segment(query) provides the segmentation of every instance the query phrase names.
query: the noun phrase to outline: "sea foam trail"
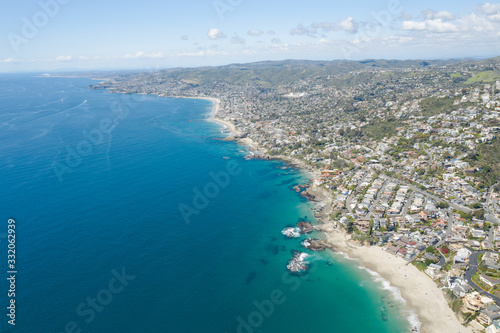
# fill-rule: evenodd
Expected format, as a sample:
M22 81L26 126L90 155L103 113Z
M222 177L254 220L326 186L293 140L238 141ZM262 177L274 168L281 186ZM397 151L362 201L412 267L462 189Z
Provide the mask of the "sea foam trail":
M401 292L399 288L391 285L389 281L385 279L378 273L362 265L362 262L358 259L349 257L349 255L343 252L336 252L346 259L355 262L361 270L368 272L372 278L372 280L378 284L381 289L389 291L392 297L397 301L402 303L406 308L405 313L412 329L412 332L420 332L421 324L417 312L413 309L408 309L406 300L402 297Z

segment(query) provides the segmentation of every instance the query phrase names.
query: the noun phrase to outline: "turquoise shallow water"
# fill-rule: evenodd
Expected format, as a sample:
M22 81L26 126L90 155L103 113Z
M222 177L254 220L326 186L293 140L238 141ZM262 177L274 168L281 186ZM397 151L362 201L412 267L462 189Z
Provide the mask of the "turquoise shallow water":
M308 181L304 174L278 161L244 160L245 150L237 144L213 140L224 136L219 125L205 120L212 106L209 101L112 94L86 89L93 81L85 79L41 78L24 75L0 75L0 213L0 242L3 263L6 259L7 219L15 218L17 239L16 328L1 321L1 332L169 332L406 332L408 323L400 302L367 272L340 255L311 253L311 272L300 277L287 274L286 265L294 250L300 250L300 239L285 239L280 231L301 219L313 220L312 206L293 191L292 186ZM7 282L2 278L1 304L7 304Z

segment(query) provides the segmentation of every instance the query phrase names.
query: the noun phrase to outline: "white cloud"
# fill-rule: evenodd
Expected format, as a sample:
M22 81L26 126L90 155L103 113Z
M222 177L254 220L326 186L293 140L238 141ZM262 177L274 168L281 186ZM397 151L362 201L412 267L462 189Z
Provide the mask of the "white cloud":
M457 26L452 23L448 22L444 22L440 19L433 19L435 20L430 20L426 21L427 26L429 31L434 32L454 32L458 31L458 30Z
M460 24L462 31L470 31L481 32L495 30L495 25L483 16L480 16L476 14L471 14L466 16L459 19L458 21Z
M122 56L122 58L127 59L148 59L159 58L163 58L164 56L161 52L157 52L150 54L148 54L143 51L140 51L134 54L126 54Z
M422 14L424 18L430 20L437 19L441 19L445 21L450 21L455 19L456 18L454 14L448 11L442 11L438 12L434 10L430 9L422 11Z
M186 41L190 38L186 35L182 35L184 36L181 36L181 39L184 41Z
M68 55L69 56L59 56L54 59L57 61L71 61L72 59L72 57Z
M256 54L256 52L252 50L246 49L241 52L241 53L245 55L249 55Z
M294 28L290 30L290 34L293 35L307 35L311 37L315 37L316 31L315 29L311 29L306 27L301 23L302 24L298 24L297 27Z
M155 52L155 53L148 55L147 56L147 57L152 58L162 58L165 56L160 52Z
M382 37L382 41L388 44L401 45L401 44L410 42L414 40L414 38L413 37L397 36L396 36L392 35L394 36L390 36L383 38Z
M500 4L492 4L488 2L487 2L480 7L482 13L488 15L500 14Z
M78 60L82 60L85 61L89 59L85 56L80 56L79 55Z
M449 32L455 32L459 31L458 27L454 24L449 22L444 22L440 19L433 19L431 20L427 20L422 22L410 21L404 21L402 25L402 30L415 31L419 31L436 32L440 33Z
M200 50L196 52L191 52L179 53L174 57L196 57L213 56L217 55L224 56L229 55L229 53L225 51L211 50Z
M237 44L242 45L246 44L246 40L239 36L235 35L236 36L231 37L231 44Z
M322 38L319 40L319 44L326 45L332 45L333 43L332 41L327 39L328 38Z
M331 23L327 22L314 22L309 27L302 25L304 24L299 24L294 28L290 30L290 34L293 35L305 35L314 38L316 38L319 33L323 33L323 34L328 32L334 30L335 25Z
M263 34L264 32L262 30L258 29L254 29L247 32L247 34L251 36L259 36Z
M422 21L408 20L403 21L401 29L408 31L419 31L435 33L442 33L463 32L461 33L495 32L500 29L500 4L485 3L474 10L474 12L461 17L457 17L452 13L448 11L442 11L438 12L434 10L430 9L421 12L424 18ZM487 38L486 35L475 37L481 39Z
M274 35L277 33L273 30L269 30L267 33L270 35Z
M341 30L351 33L356 33L358 30L358 24L354 19L353 17L349 17L346 19L340 19L337 25L337 27L340 31Z
M408 21L404 21L402 24L402 28L403 30L416 31L422 31L426 30L426 23L424 22Z
M208 37L212 40L216 40L224 38L226 38L222 31L216 28L213 28L208 31Z
M4 60L0 60L0 63L15 63L19 62L19 59L12 58L8 58Z
M334 28L332 24L328 22L316 22L312 24L312 27L315 29L321 30L323 32L328 32L332 30Z
M323 22L315 22L308 26L304 26L303 24L299 24L294 28L290 30L290 35L304 35L315 38L319 36L323 38L328 32L335 31L344 31L352 34L357 33L359 29L359 25L353 17L349 17L345 19L340 19L337 23Z
M290 51L290 48L288 44L274 44L271 46L271 50L276 53L279 53L286 52Z

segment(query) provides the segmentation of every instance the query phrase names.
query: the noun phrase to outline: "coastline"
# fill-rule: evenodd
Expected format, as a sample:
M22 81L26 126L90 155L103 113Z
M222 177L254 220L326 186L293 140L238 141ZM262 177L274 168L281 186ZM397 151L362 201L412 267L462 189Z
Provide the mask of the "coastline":
M310 189L324 208L317 219L318 223L316 228L326 234L326 240L332 247L345 254L351 259L357 261L361 269L365 269L386 288L394 290L395 294L400 294L410 313L408 319L411 324L419 328L419 332L425 333L442 332L471 333L471 329L462 325L448 304L443 293L432 279L412 265L407 263L404 259L394 256L377 246L358 246L349 241L347 234L335 228L333 223L329 218L331 212L333 197L328 191L313 184ZM234 124L230 122L217 117L220 107L220 100L212 98L203 98L213 101L215 110L208 119L228 127L235 136L241 135ZM318 174L318 171L311 168L302 161L291 156L273 156L272 159L279 159L292 164L314 177ZM239 144L245 145L264 153L264 149L249 138L237 139Z
M232 134L236 139L236 141L240 144L248 147L250 151L256 151L263 155L266 151L261 147L253 140L247 137L242 137L243 133L238 130L234 123L224 120L217 116L220 110L220 99L216 98L208 97L199 97L199 99L203 99L208 100L213 102L214 104L213 110L208 120L219 124L224 126L228 128ZM182 97L185 98L191 98L189 97Z
M407 263L404 259L395 256L385 251L379 246L359 246L348 241L348 236L342 231L334 229L333 223L324 223L318 228L326 233L327 241L340 252L344 253L353 260L357 261L361 268L367 269L375 277L379 276L391 284L386 288L396 287L409 310L415 310L420 324L420 333L442 332L471 333L471 329L461 325L445 298L443 293L432 279L412 265Z

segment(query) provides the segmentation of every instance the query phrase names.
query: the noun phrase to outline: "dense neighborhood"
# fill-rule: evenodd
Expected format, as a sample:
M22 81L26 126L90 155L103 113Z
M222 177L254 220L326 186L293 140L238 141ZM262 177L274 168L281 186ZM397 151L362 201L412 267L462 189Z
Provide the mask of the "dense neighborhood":
M488 333L500 332L500 268L498 251L500 246L500 112L500 59L484 61L468 61L445 64L428 63L379 65L373 60L354 65L349 63L337 70L312 72L298 76L293 66L280 70L292 73L276 82L262 79L254 69L255 77L234 82L223 79L203 80L204 71L184 76L176 72L140 73L108 80L91 88L106 88L112 92L156 94L162 96L206 96L220 99L220 109L216 117L235 125L241 137L250 139L255 143L254 154L264 158L291 157L300 160L315 170L318 177L311 181L334 196L330 219L337 228L345 230L353 240L368 245L379 246L395 256L400 256L434 280L445 292L452 308L463 323Z

